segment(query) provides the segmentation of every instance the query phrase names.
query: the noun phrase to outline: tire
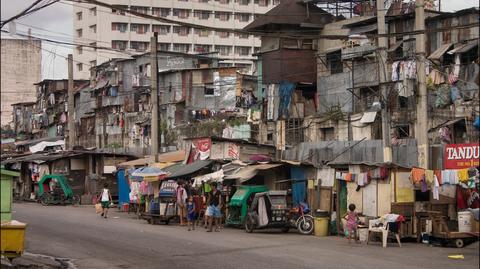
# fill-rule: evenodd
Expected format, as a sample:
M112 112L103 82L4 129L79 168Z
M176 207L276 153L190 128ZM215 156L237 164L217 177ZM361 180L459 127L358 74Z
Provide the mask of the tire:
M79 204L80 206L80 197L78 195L74 195L71 200L72 205L78 206Z
M459 238L455 240L455 246L458 248L463 248L465 245L464 240L460 238Z
M300 217L297 221L297 228L300 233L305 235L309 235L313 233L314 227L314 222L313 217L312 217L308 215L303 216L305 217Z
M288 233L290 229L290 227L284 227L280 230L284 233Z
M53 197L49 194L47 193L45 193L41 196L40 201L43 206L47 206L51 204L52 204L53 200L52 202Z
M253 218L249 216L247 216L247 218L245 220L245 229L247 233L253 233L253 232L255 228L255 224Z

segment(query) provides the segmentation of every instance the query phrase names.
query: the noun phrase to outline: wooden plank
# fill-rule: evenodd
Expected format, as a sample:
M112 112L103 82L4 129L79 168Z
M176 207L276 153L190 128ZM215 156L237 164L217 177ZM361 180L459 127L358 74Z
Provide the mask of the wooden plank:
M332 188L330 187L320 187L319 189L320 195L319 208L320 210L324 210L330 212L331 212L332 204L331 202L332 198Z

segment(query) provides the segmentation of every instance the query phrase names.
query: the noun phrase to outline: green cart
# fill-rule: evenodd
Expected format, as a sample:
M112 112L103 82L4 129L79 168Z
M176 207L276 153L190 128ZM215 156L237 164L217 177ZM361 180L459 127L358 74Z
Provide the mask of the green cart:
M238 187L237 191L235 192L228 205L228 215L226 220L226 224L232 226L243 226L245 219L247 215L248 208L254 199L256 193L267 192L268 188L263 185L255 185L251 186L243 185Z
M45 206L49 205L64 204L71 204L78 205L80 202L80 198L78 195L74 195L66 177L62 175L56 174L49 175L45 175L40 179L39 183L38 200L41 204Z

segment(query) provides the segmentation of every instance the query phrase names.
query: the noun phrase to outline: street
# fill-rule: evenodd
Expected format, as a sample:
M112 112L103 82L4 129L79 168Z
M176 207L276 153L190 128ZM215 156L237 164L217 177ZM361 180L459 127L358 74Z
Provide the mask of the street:
M293 232L286 234L274 231L249 234L240 229L225 228L219 233L208 233L202 228L189 232L183 227L175 225L149 225L146 221L136 219L133 214L121 213L112 208L108 219L104 219L95 214L93 206L66 207L58 206L46 207L31 203L16 203L14 207L14 219L28 223L26 238L26 248L28 252L72 259L73 263L79 268L264 268L386 268L390 269L401 268L478 268L479 260L479 246L478 242L461 249L433 247L415 243L404 243L401 248L391 242L384 250L378 241L369 245L348 243L346 239L337 237L327 237L303 236ZM453 254L464 254L465 260L453 260L446 257Z

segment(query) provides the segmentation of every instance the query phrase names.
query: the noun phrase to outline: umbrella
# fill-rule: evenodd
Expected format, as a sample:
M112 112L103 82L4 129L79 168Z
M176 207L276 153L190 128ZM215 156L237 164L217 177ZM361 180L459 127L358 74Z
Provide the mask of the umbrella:
M130 180L134 181L138 181L139 182L143 181L143 177L135 176L133 176L133 172L137 169L133 168L131 168L127 170L128 175Z
M135 170L132 174L133 177L141 177L143 180L148 181L154 181L159 180L166 177L167 173L161 169L156 167L143 167Z

